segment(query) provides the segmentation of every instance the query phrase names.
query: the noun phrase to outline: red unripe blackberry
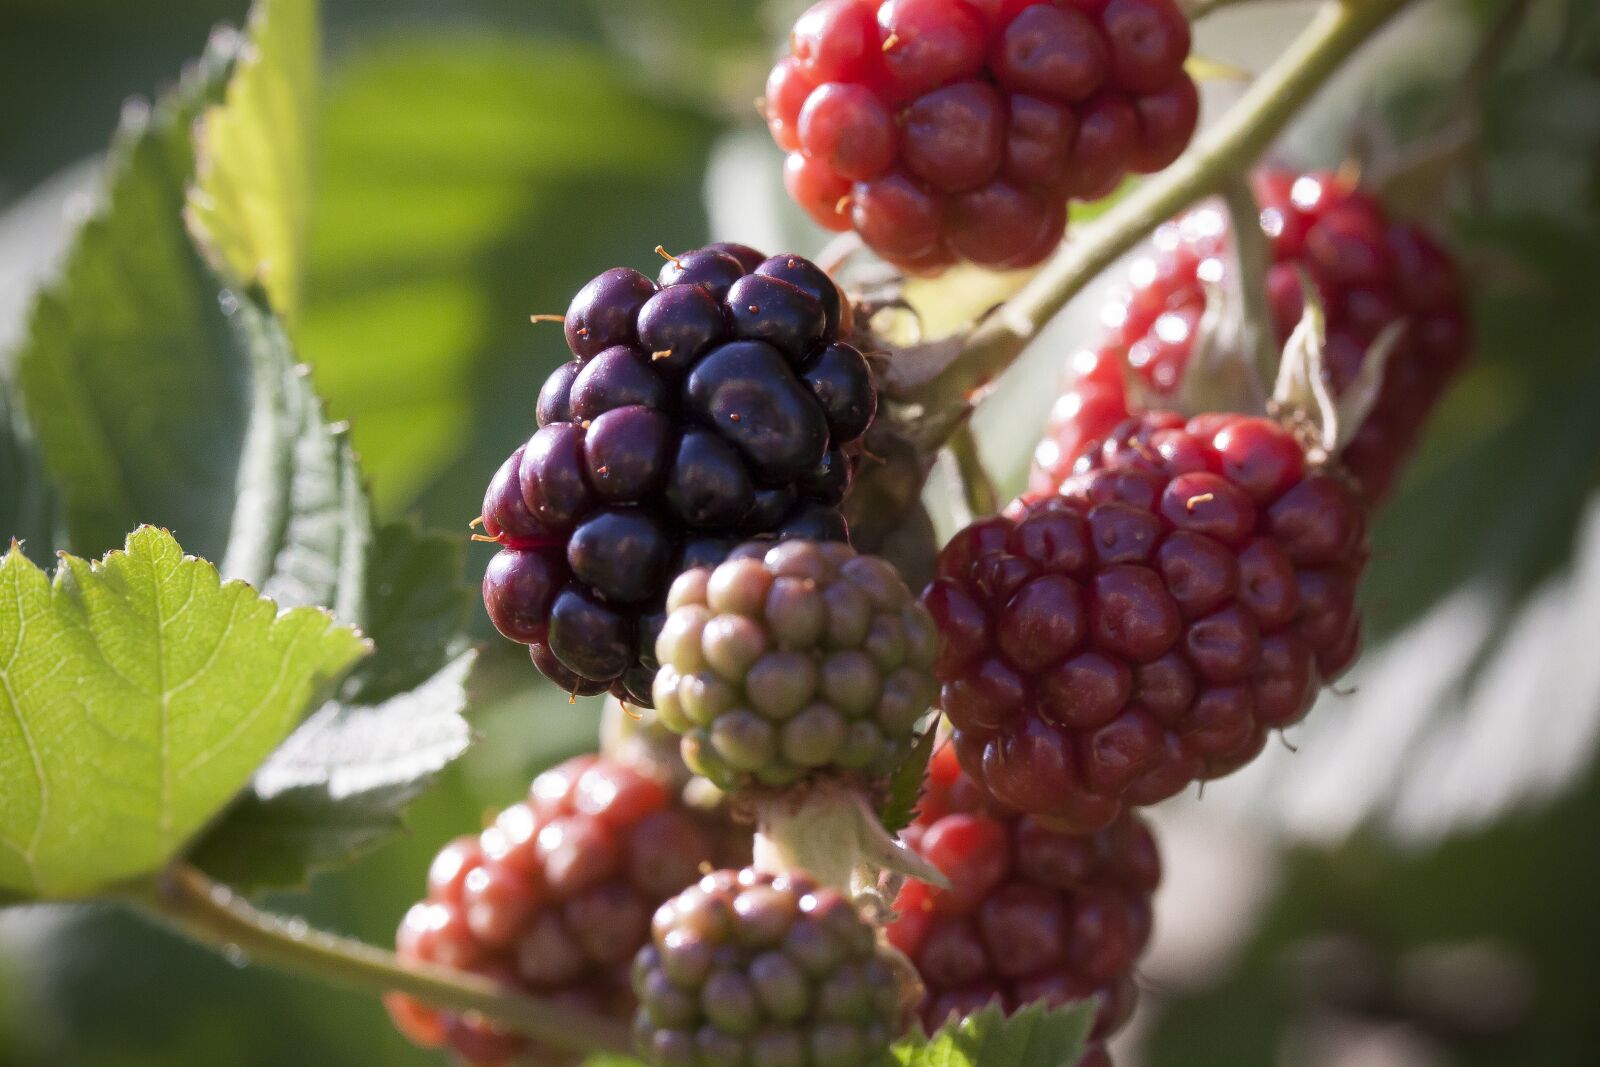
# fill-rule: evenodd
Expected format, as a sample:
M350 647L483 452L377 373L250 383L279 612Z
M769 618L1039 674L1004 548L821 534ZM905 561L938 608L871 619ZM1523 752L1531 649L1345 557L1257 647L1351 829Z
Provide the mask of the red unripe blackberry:
M874 929L841 894L799 873L774 874L749 868L712 872L659 908L652 921L651 942L638 951L632 981L640 1004L635 1029L639 1054L653 1067L708 1064L737 1064L752 1067L856 1067L879 1062L905 1025L903 1003L911 978L895 955L879 945Z
M1301 270L1312 280L1326 311L1325 371L1335 397L1350 387L1372 343L1395 322L1406 326L1389 356L1376 404L1340 452L1341 465L1357 480L1363 497L1374 505L1384 499L1414 447L1429 414L1466 359L1470 339L1457 270L1450 256L1422 228L1390 219L1380 203L1337 174L1263 170L1253 180L1273 258L1266 281L1278 342L1285 341L1302 313ZM1119 383L1110 372L1127 364L1157 398L1172 398L1181 381L1206 304L1205 282L1217 283L1230 267L1226 214L1215 206L1197 208L1157 231L1151 250L1132 264L1129 284L1102 313L1108 334L1093 352L1078 358L1078 377L1056 407L1036 456L1030 492L1050 492L1069 474L1083 444L1105 435L1106 421L1080 413L1094 403L1109 410ZM1083 368L1105 369L1104 385L1083 374Z
M430 962L486 975L535 995L620 1019L630 1018L635 1006L629 980L632 957L648 941L650 916L661 903L699 878L701 866L740 862L749 854L748 837L724 822L679 804L665 782L631 765L603 757L580 756L543 773L534 780L526 799L504 810L482 834L458 838L441 848L427 875L427 899L409 909L396 936L401 958ZM499 1067L535 1053L542 1063L575 1062L582 1057L535 1046L478 1015L440 1012L406 995L390 993L384 1000L396 1025L407 1038L424 1047L447 1046L472 1067Z
M1102 1045L1130 1016L1137 996L1132 970L1151 933L1151 897L1160 879L1160 861L1151 832L1137 816L1126 811L1107 827L1089 834L1068 833L994 803L959 767L955 750L947 744L934 752L918 818L902 835L907 844L951 880L951 889L937 889L917 880L906 882L895 903L897 918L887 929L889 942L913 960L926 990L919 1012L929 1033L955 1014L966 1014L994 1001L1008 1014L1035 1001L1056 1004L1092 998L1098 1002L1089 1051L1078 1067L1097 1063Z
M1353 594L1366 560L1364 509L1336 469L1310 465L1292 433L1266 418L1153 412L1114 425L1101 442L1073 446L1085 452L1056 495L1027 498L1004 516L977 521L950 540L923 600L940 625L941 708L954 726L954 747L972 778L998 801L1067 829L1091 830L1111 824L1126 804L1154 804L1195 781L1226 775L1257 755L1269 731L1296 722L1308 711L1319 687L1343 673L1355 656L1360 628Z
M821 0L796 21L787 55L769 76L763 107L774 139L789 155L784 177L791 196L824 228L856 231L878 255L909 272L935 273L959 259L994 268L1026 267L1041 261L1063 238L1068 198L1095 199L1111 191L1126 174L1160 171L1182 152L1197 125L1198 95L1184 68L1190 45L1189 25L1174 0L1119 0L1093 4L1035 0Z
M538 670L573 694L604 692L648 707L666 588L682 569L719 560L736 544L752 538L846 539L848 529L838 508L850 485L861 439L876 412L876 390L864 356L841 338L852 329L849 305L828 275L802 256L765 257L741 245L713 245L669 259L656 282L622 267L605 272L582 289L563 319L574 359L552 373L537 398L538 431L503 464L486 490L482 514L484 535L504 546L484 573L485 610L503 635L527 646Z

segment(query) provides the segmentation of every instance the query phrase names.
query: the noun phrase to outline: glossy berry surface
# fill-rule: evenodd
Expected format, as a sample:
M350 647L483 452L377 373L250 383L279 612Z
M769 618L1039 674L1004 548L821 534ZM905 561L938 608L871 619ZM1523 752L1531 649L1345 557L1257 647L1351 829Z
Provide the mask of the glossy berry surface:
M1109 827L1090 834L1068 834L996 804L960 769L953 748L945 744L933 754L917 820L901 835L905 843L951 879L951 889L937 889L915 879L906 883L894 904L897 919L886 929L890 943L911 958L926 989L919 1010L925 1030L932 1033L953 1015L966 1015L993 1001L1008 1013L1033 1003L1058 1004L1088 999L1097 1001L1089 1064L1103 1042L1129 1019L1138 996L1132 972L1151 932L1151 898L1162 873L1154 839L1142 820L1126 811Z
M1309 465L1294 436L1267 418L1212 414L1190 418L1154 411L1122 422L1100 443L1090 443L1058 494L1020 503L1009 515L978 521L958 534L940 554L936 579L922 597L941 628L941 707L955 728L955 747L969 773L997 800L1066 828L1087 831L1111 824L1125 804L1155 804L1192 782L1227 775L1256 756L1270 731L1296 722L1307 713L1320 686L1338 677L1356 657L1360 628L1354 593L1366 560L1365 509L1337 472Z
M858 1067L879 1062L902 1027L903 971L878 944L874 930L842 895L798 873L771 874L748 869L716 871L661 906L652 919L651 942L639 951L632 976L639 1005L635 1028L638 1053L653 1067L735 1063L752 1067Z
M1253 177L1272 260L1266 279L1278 342L1285 341L1302 313L1301 271L1312 281L1327 314L1326 374L1335 397L1349 389L1375 339L1397 322L1404 327L1387 361L1377 402L1339 457L1369 502L1378 503L1387 495L1416 444L1429 414L1466 360L1471 339L1457 269L1450 255L1421 228L1389 218L1381 203L1336 174L1264 170ZM1035 458L1031 490L1049 492L1069 474L1083 444L1105 434L1120 395L1121 367L1126 363L1159 401L1172 398L1180 385L1206 303L1206 283L1219 283L1231 267L1226 214L1216 206L1201 207L1158 229L1151 249L1132 264L1128 284L1101 313L1107 332L1097 348L1073 357L1073 383L1059 401Z
M486 570L482 591L486 610L502 635L528 646L534 664L557 684L577 695L609 692L646 706L655 669L654 646L667 586L682 569L721 559L735 545L752 537L846 539L848 531L838 507L850 485L861 438L876 411L876 389L863 354L838 338L851 329L849 306L826 273L799 255L766 256L740 245L713 245L669 259L656 282L624 267L607 270L580 290L563 320L573 360L551 374L537 398L538 431L503 464L486 490L482 514L484 534L504 546Z
M699 879L701 865L740 862L748 852L748 836L678 803L666 782L630 764L585 755L538 775L526 799L504 810L482 834L454 839L439 852L428 872L426 900L409 909L396 935L399 956L483 974L535 995L623 1020L636 1009L629 978L633 956L648 941L650 916L660 904ZM534 1055L542 1064L581 1059L538 1047L476 1015L442 1013L402 994L390 994L385 1001L401 1033L424 1047L448 1046L471 1067L501 1067Z
M858 554L842 543L793 540L771 547L759 543L741 548L719 566L688 571L675 581L667 601L669 612L656 646L660 665L654 688L656 719L681 737L685 763L724 788L791 785L810 775L828 772L876 777L890 772L907 753L916 726L932 705L937 683L931 671L938 641L934 623L887 560Z
M763 108L774 140L789 154L784 176L789 193L821 226L854 231L881 257L908 271L932 274L959 260L994 268L1020 268L1040 262L1063 238L1068 198L1093 200L1109 193L1126 174L1158 172L1183 152L1197 123L1199 97L1183 66L1190 49L1190 27L1173 0L821 0L799 17L791 35L790 50L769 76Z

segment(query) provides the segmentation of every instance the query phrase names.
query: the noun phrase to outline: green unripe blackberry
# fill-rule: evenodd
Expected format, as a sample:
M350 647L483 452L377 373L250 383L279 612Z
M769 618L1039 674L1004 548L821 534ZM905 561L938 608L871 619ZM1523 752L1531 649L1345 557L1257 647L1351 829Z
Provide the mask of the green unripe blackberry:
M842 895L798 873L774 874L749 869L716 871L658 908L652 923L652 939L634 958L633 983L640 1004L634 1029L640 1055L654 1067L695 1067L723 1063L745 1067L863 1067L878 1063L908 1020L906 1008L915 980L895 952L879 944L874 930Z
M686 571L672 586L656 651L661 665L652 692L659 722L682 736L683 757L690 767L723 787L785 787L818 772L850 773L870 778L888 773L901 761L937 690L931 668L937 651L937 631L931 616L914 598L893 566L879 557L859 555L845 543L794 541L743 546L717 567Z

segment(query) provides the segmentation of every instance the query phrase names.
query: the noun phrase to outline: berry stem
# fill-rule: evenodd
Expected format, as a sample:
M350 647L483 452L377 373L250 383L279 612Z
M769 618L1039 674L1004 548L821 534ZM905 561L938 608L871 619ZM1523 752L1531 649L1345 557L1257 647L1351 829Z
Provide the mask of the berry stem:
M895 840L886 830L865 795L848 782L824 780L798 794L777 792L756 804L757 828L754 841L753 866L767 872L802 871L824 884L854 896L877 888L882 872L918 878L936 885L948 885L942 873Z
M1243 354L1255 376L1261 396L1265 396L1276 376L1279 351L1275 341L1267 288L1267 273L1272 261L1271 245L1261 225L1261 210L1245 176L1238 173L1223 183L1221 193L1228 215L1234 263L1237 269L1238 292L1244 317L1246 350Z
M953 456L967 507L973 519L994 515L999 510L1000 502L997 490L978 450L978 445L969 419L958 427L951 436L948 445Z
M1293 116L1350 55L1410 0L1327 0L1306 29L1226 114L1204 132L1186 153L1162 173L1145 182L1062 247L1020 291L971 333L961 355L942 374L908 398L926 413L917 429L922 444L944 441L962 421L980 391L1009 366L1055 314L1088 283L1164 221L1205 196L1219 192L1228 178L1258 157Z
M235 891L182 862L170 868L134 901L136 905L200 944L230 953L240 952L255 961L329 982L379 993L394 991L409 994L447 1011L476 1011L545 1044L567 1050L630 1053L633 1047L627 1026L565 1005L557 1005L513 991L489 979L434 965L401 961L393 952L307 926L303 920L276 915L256 908Z

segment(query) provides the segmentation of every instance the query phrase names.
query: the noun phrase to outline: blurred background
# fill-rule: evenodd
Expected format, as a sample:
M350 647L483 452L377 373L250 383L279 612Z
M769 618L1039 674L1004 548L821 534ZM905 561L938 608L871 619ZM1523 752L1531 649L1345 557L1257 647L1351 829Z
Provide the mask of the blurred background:
M1600 811L1600 495L1600 21L1593 0L1535 0L1482 95L1467 102L1481 133L1447 202L1434 203L1475 284L1476 361L1440 414L1425 451L1374 536L1376 555L1365 591L1370 651L1349 680L1251 769L1157 812L1168 864L1138 1019L1116 1057L1124 1067L1591 1067L1600 1061ZM824 239L789 209L778 180L780 160L751 107L798 3L737 0L326 0L314 223L305 304L295 338L334 417L349 420L381 513L464 533L492 469L530 431L536 387L563 356L559 330L528 325L530 312L560 312L581 282L614 263L652 269L654 245L681 250L713 237L812 253ZM439 1062L396 1037L375 1000L223 961L113 910L42 907L0 911L0 1063L9 1067L420 1065ZM129 98L153 94L201 49L213 25L243 19L246 0L0 0L0 359L92 199L100 156ZM408 836L272 905L341 931L386 943L439 844L514 798L540 767L594 743L598 701L569 706L504 642L487 644L470 716L480 740L412 810ZM1498 4L1421 0L1324 93L1277 150L1294 165L1337 164L1354 139L1417 138L1453 93ZM1092 329L1103 287L1091 288L1034 348L979 417L979 437L994 471L1016 489L1065 357ZM1260 70L1306 20L1309 5L1271 0L1223 12L1201 24L1195 52L1239 71ZM1206 117L1214 118L1242 85L1223 76L1206 84ZM953 519L946 484L935 478L928 504L946 530Z

